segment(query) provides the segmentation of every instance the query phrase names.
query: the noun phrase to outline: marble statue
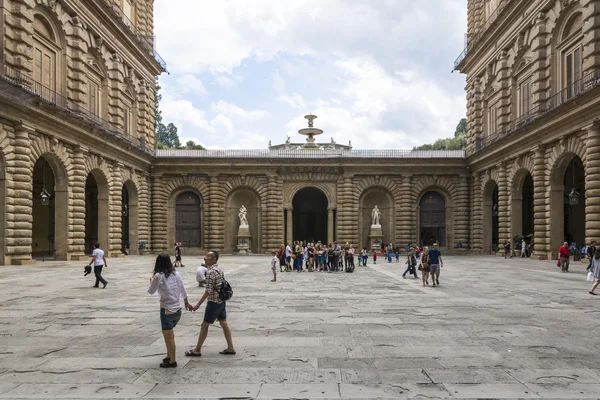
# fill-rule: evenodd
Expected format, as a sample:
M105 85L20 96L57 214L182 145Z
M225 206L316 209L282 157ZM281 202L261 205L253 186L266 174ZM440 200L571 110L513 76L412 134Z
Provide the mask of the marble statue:
M240 226L248 226L247 214L247 210L243 204L239 210L239 212L238 216L240 220Z
M380 225L380 221L381 213L376 204L374 208L372 211L372 221L373 219L372 225Z
M290 143L290 136L287 136L287 139L285 143L288 144Z

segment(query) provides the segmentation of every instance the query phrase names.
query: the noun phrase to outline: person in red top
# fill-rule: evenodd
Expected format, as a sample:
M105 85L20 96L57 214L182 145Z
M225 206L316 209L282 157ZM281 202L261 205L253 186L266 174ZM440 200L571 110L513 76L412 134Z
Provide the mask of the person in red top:
M559 260L560 258L561 270L563 272L568 272L570 251L567 242L564 242L562 246L559 249L558 254Z

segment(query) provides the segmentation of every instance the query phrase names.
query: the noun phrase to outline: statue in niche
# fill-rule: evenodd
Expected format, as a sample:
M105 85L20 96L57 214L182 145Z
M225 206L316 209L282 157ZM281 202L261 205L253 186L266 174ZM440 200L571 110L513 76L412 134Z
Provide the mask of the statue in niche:
M374 208L372 211L372 225L380 225L380 223L381 213L376 204Z
M247 214L247 210L244 205L242 205L239 210L239 212L238 216L240 220L240 226L248 226Z

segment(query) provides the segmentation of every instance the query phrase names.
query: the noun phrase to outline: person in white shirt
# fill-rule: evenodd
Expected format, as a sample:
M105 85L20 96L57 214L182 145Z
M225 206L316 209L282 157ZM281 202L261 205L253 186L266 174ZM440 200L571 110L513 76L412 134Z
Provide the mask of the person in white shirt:
M199 287L204 287L206 282L206 276L207 268L203 263L202 265L198 267L196 274L196 279L199 283Z
M106 288L108 282L101 276L102 271L103 267L107 267L107 265L104 251L100 247L99 243L95 241L94 245L95 249L93 251L92 255L92 259L88 265L91 267L93 263L93 268L96 279L94 287L98 289L100 281L103 285L103 289Z
M167 357L165 357L159 367L166 368L172 368L177 367L175 338L173 329L177 324L181 317L181 307L180 300L183 296L186 309L191 310L192 308L187 299L188 295L180 275L175 269L168 254L161 254L157 256L153 273L147 290L150 295L158 292L160 300L160 316L163 335L167 350Z
M285 255L286 267L286 271L291 271L291 267L290 262L291 264L291 258L293 253L289 242L287 245L285 249Z
M273 274L273 280L270 281L272 282L276 282L276 273L277 267L279 263L279 259L277 258L277 254L274 250L272 253L271 267Z

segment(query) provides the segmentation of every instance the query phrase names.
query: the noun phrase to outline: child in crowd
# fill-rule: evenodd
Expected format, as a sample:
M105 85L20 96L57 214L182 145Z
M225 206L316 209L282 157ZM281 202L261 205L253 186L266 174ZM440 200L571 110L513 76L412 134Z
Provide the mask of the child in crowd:
M273 280L270 281L272 282L276 282L276 273L277 267L279 263L279 260L275 251L273 251L272 254L271 267L273 274Z
M395 250L395 257L396 263L399 263L399 259L400 253L399 255L399 250L397 247Z
M377 252L374 251L373 254L373 263L376 264L377 258Z

